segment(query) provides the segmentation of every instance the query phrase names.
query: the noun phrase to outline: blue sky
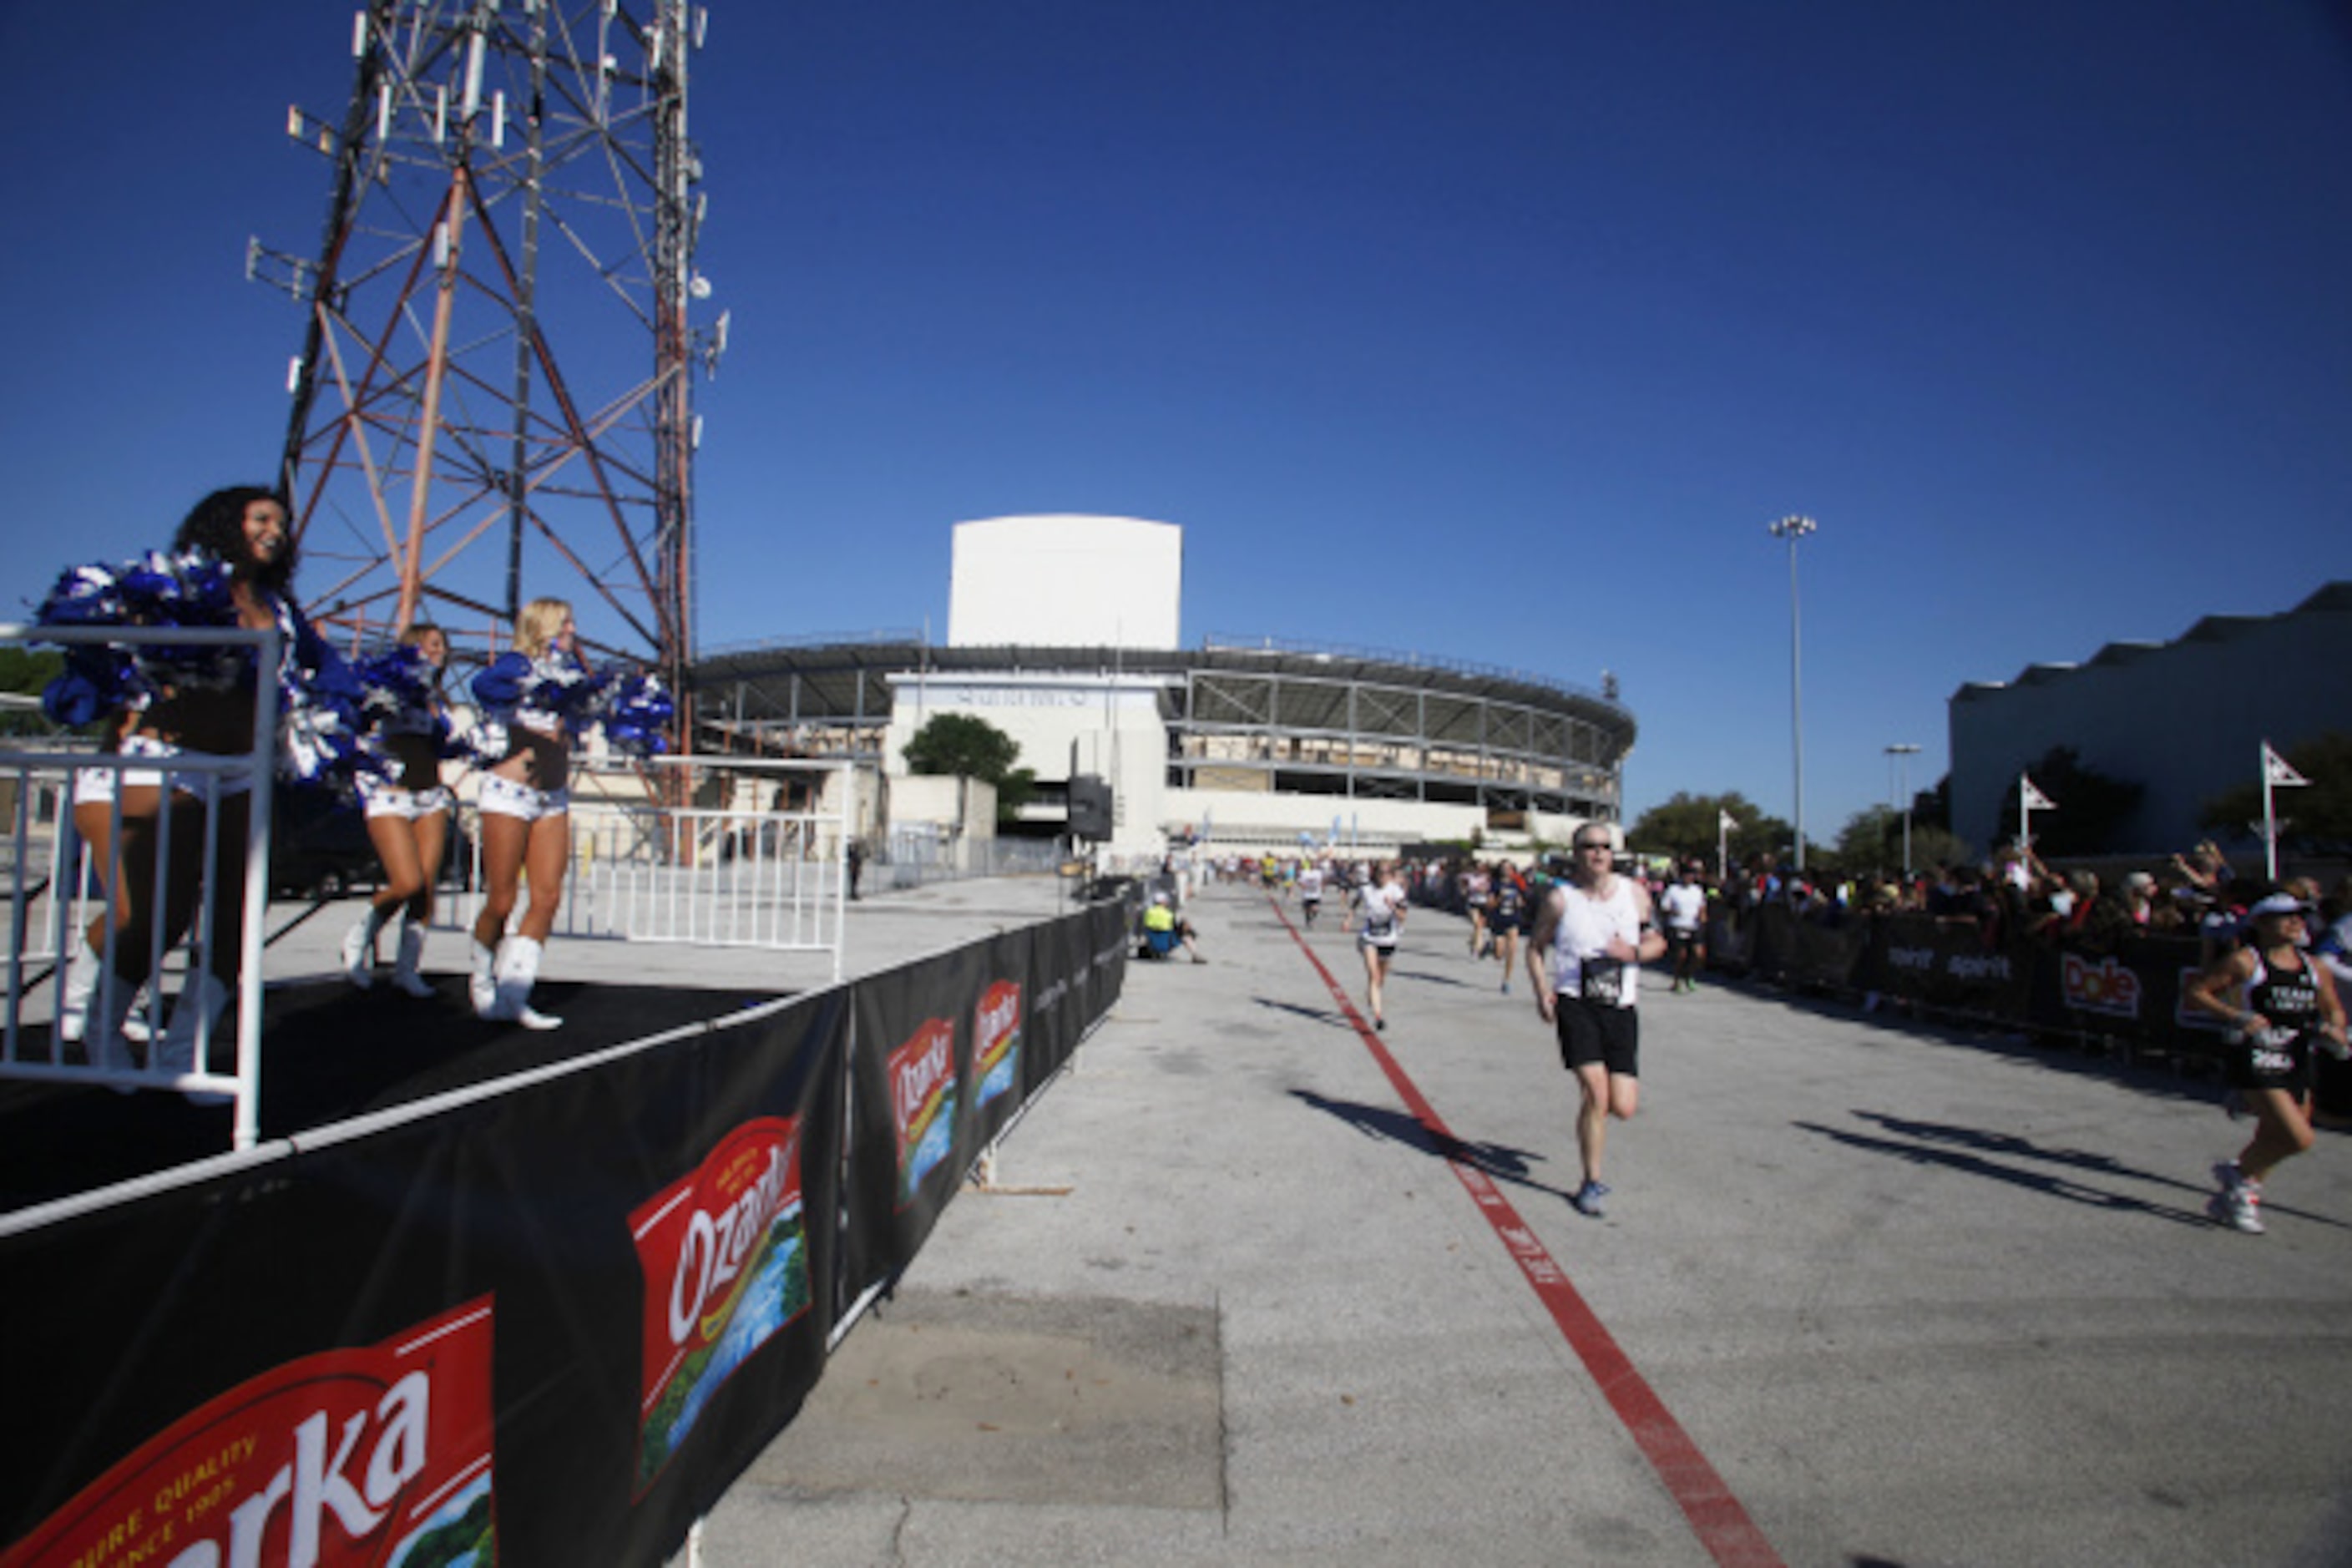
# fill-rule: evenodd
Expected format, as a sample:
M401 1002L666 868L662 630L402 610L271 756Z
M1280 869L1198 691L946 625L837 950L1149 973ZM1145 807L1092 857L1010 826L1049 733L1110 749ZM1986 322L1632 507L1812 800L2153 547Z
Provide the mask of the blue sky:
M1790 813L1788 554L1765 526L1793 511L1821 522L1801 551L1808 829L1820 837L1889 792L1888 742L1918 742L1915 787L1946 767L1945 701L1959 684L2182 632L2204 614L2283 611L2352 564L2352 26L2322 0L1983 0L1967 6L1521 0L716 3L690 112L711 205L698 261L733 329L719 377L698 389L701 643L945 625L950 524L1006 512L1095 510L1186 528L1184 631L1413 649L1594 685L1613 670L1643 731L1625 778L1633 815L1677 790L1734 790ZM13 237L0 255L0 425L15 489L0 592L17 605L62 565L158 542L194 495L273 462L299 321L289 300L241 276L247 235L299 253L316 244L327 171L281 133L289 102L335 118L349 89L350 7L299 0L85 9L0 0L0 49L26 64L0 108Z

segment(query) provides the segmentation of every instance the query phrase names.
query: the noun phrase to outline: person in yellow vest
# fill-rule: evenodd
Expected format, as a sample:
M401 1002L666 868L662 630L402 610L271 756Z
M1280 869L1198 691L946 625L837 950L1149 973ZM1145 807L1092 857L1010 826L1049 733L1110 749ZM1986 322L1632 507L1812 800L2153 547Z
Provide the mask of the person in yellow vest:
M1156 933L1168 933L1181 945L1195 964L1206 963L1195 945L1196 932L1190 923L1174 912L1165 893L1157 893L1144 915L1143 925L1148 938Z

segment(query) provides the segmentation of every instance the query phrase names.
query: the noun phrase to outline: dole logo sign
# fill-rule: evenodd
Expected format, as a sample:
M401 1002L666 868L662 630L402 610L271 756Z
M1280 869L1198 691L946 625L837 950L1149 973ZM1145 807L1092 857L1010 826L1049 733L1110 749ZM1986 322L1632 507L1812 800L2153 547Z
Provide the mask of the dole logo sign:
M1018 984L1007 981L992 984L983 994L975 1013L975 1075L980 1081L976 1102L983 1107L1017 1085L1022 1029L1022 989Z
M224 1393L173 1425L94 1482L0 1559L6 1568L120 1568L137 1563L163 1568L311 1568L462 1561L486 1568L497 1559L491 1483L493 1430L491 1298L486 1295L374 1346L329 1352L293 1360Z
M2061 979L2064 1003L2069 1008L2136 1020L2140 1011L2141 982L2136 973L2110 955L2094 963L2080 954L2067 953L2062 959Z
M761 1117L740 1125L717 1145L699 1166L632 1212L630 1219L644 1282L640 1423L635 1485L639 1496L660 1472L722 1384L761 1346L805 1310L811 1302L797 1121Z
M934 1017L924 1022L888 1058L888 1073L898 1156L898 1207L904 1209L911 1201L925 1177L945 1161L950 1151L957 1105L952 1022Z

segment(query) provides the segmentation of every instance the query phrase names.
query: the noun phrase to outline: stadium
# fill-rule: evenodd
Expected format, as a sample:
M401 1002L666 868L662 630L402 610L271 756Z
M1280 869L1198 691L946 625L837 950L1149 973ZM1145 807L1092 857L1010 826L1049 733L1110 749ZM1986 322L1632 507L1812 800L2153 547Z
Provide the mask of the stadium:
M1198 841L1237 852L1294 849L1304 840L1382 853L1418 842L1559 842L1580 822L1620 818L1622 769L1637 736L1633 715L1610 695L1532 674L1416 654L1211 637L1180 646L1182 541L1179 525L1126 518L1054 515L996 518L955 525L949 634L943 645L912 635L765 644L715 652L694 666L697 710L735 745L758 753L851 762L858 774L862 831L896 831L916 809L904 756L906 743L934 714L971 713L1011 735L1039 788L1008 833L1050 839L1067 829L1070 779L1098 775L1114 792L1110 854L1135 859ZM971 832L988 831L968 810L957 817Z

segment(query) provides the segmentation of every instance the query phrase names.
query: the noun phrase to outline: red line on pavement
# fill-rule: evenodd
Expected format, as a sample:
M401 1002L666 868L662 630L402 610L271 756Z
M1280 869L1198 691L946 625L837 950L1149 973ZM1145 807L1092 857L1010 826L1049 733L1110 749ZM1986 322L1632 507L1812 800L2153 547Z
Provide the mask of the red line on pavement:
M1782 1568L1782 1561L1722 1479L1486 1173L1456 1153L1447 1152L1448 1164L1496 1234L1714 1560L1727 1568ZM1338 982L1275 900L1269 899L1275 914L1316 970L1406 1107L1443 1152L1464 1146L1358 1011Z

